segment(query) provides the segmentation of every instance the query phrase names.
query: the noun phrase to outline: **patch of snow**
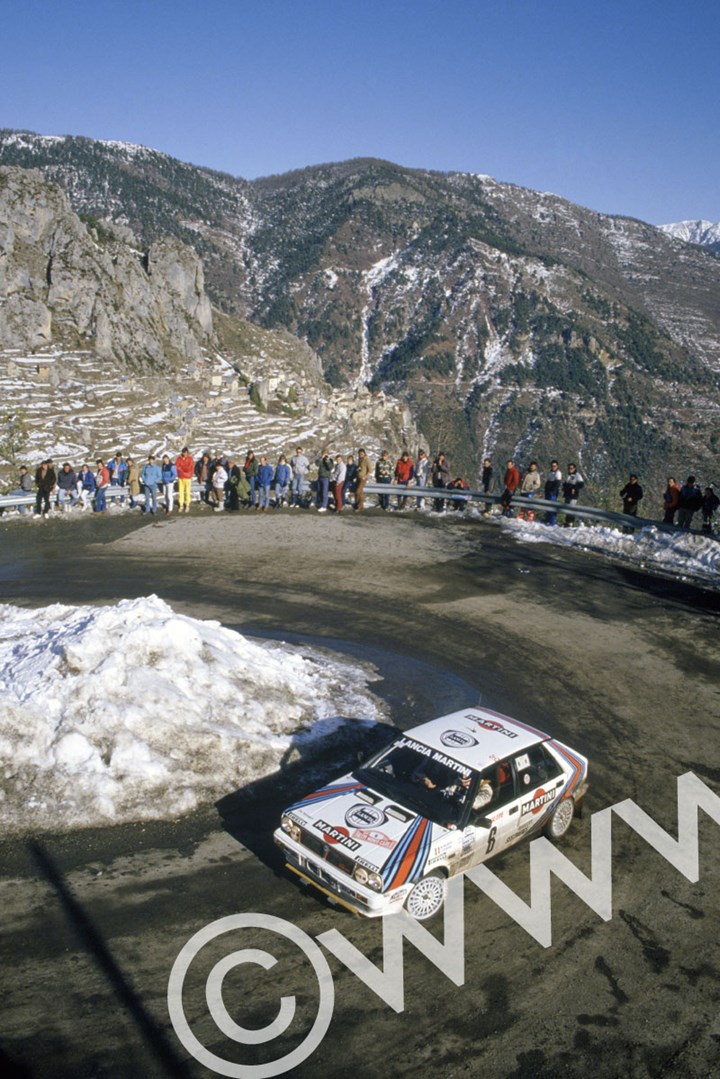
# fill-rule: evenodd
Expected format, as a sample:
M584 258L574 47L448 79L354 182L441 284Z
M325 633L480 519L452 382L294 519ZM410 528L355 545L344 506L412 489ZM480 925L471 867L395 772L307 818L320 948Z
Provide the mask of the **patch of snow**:
M176 816L269 774L293 757L309 755L329 734L347 722L374 723L383 717L382 705L366 686L372 676L363 668L287 645L254 642L216 622L181 616L157 596L151 596L106 607L52 606L33 610L0 604L0 691L3 697L3 722L0 731L0 819L5 832L47 828L61 829Z
M518 518L510 519L498 516L482 518L487 521L496 521L518 541L526 543L545 543L597 553L635 565L639 568L671 575L679 579L720 587L720 543L716 537L698 535L686 531L664 532L652 526L645 526L630 535L606 526L579 525L572 528L546 525L540 521L528 522ZM473 509L470 513L482 512Z

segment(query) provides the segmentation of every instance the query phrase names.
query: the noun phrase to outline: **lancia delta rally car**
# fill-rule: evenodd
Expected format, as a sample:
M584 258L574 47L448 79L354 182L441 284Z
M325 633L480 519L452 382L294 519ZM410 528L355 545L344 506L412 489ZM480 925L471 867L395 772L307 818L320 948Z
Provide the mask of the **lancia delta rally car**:
M482 708L467 708L400 733L393 742L355 770L286 808L274 836L291 870L337 902L360 914L373 917L398 910L403 904L418 921L432 917L444 904L446 879L491 858L529 834L542 830L549 838L559 839L567 830L587 791L587 759L549 736L518 721Z

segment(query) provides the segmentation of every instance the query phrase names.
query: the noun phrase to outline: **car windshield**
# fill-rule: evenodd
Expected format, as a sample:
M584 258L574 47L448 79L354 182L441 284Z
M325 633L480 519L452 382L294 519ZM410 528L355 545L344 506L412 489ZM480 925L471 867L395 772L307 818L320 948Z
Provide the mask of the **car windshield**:
M356 777L385 796L444 826L456 825L471 795L473 775L471 771L437 751L418 743L402 739L383 750L356 771Z

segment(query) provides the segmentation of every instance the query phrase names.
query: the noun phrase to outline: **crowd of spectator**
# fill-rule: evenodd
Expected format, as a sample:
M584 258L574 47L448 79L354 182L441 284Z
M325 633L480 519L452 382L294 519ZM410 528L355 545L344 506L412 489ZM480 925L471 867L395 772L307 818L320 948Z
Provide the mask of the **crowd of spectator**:
M205 451L194 458L186 445L174 459L166 452L159 458L152 453L142 464L118 450L110 460L96 459L94 471L87 462L77 470L67 461L58 470L51 458L40 463L33 477L25 464L20 467L17 485L10 495L35 494L35 514L48 514L55 503L60 513L76 508L102 514L107 508L107 491L118 486L120 502L149 515L190 512L194 480L202 503L218 512L238 512L242 507L261 512L283 507L314 507L319 512L365 511L365 486L370 480L380 485L437 489L430 508L441 513L447 506L462 511L467 501L447 493L470 489L463 477L452 477L447 456L441 452L431 461L426 450L420 449L415 460L405 448L395 462L384 448L374 465L364 448L355 455L336 454L324 448L312 463L300 445L289 458L281 453L275 465L264 455L257 456L251 449L243 458ZM585 482L575 462L569 462L564 476L557 460L552 459L544 477L534 459L523 471L512 458L508 460L499 485L491 457L484 458L479 487L486 496L499 489L501 514L536 519L529 502L538 497L563 504L563 525L573 528L577 519L567 508L578 504ZM663 522L683 530L690 530L695 513L702 513L702 530L711 533L713 518L720 502L711 484L701 488L691 474L682 486L669 476L662 506ZM637 475L632 473L618 495L624 515L635 517L644 494ZM390 492L377 495L381 510L406 509L409 496L396 494L393 506ZM545 524L556 525L559 511L548 509L540 518ZM410 498L412 508L424 509L425 496ZM520 509L514 501L519 494L524 499ZM27 506L19 504L19 512L26 512Z

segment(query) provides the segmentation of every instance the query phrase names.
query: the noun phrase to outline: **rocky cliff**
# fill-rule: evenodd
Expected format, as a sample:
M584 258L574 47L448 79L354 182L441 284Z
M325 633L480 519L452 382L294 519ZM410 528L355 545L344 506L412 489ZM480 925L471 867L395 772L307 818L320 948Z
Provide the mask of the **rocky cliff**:
M213 326L211 306L204 288L203 264L193 250L174 239L160 239L141 249L129 228L103 221L83 221L70 209L66 195L38 171L1 167L0 180L0 348L33 349L50 346L88 348L103 358L119 360L129 367L141 368L148 363L157 368L199 357L212 340Z
M197 253L176 238L158 238L142 246L127 226L95 218L83 220L70 209L66 195L36 170L0 166L0 398L3 402L0 426L19 415L28 437L21 449L31 459L48 453L77 460L107 453L115 445L178 449L187 440L198 450L213 445L236 451L253 444L259 452L287 452L302 433L310 451L327 445L346 453L363 443L377 451L382 444L417 447L421 438L406 402L362 386L333 389L324 378L321 361L308 344L284 330L263 329L212 308L204 288L204 270ZM0 428L0 463L11 460Z

